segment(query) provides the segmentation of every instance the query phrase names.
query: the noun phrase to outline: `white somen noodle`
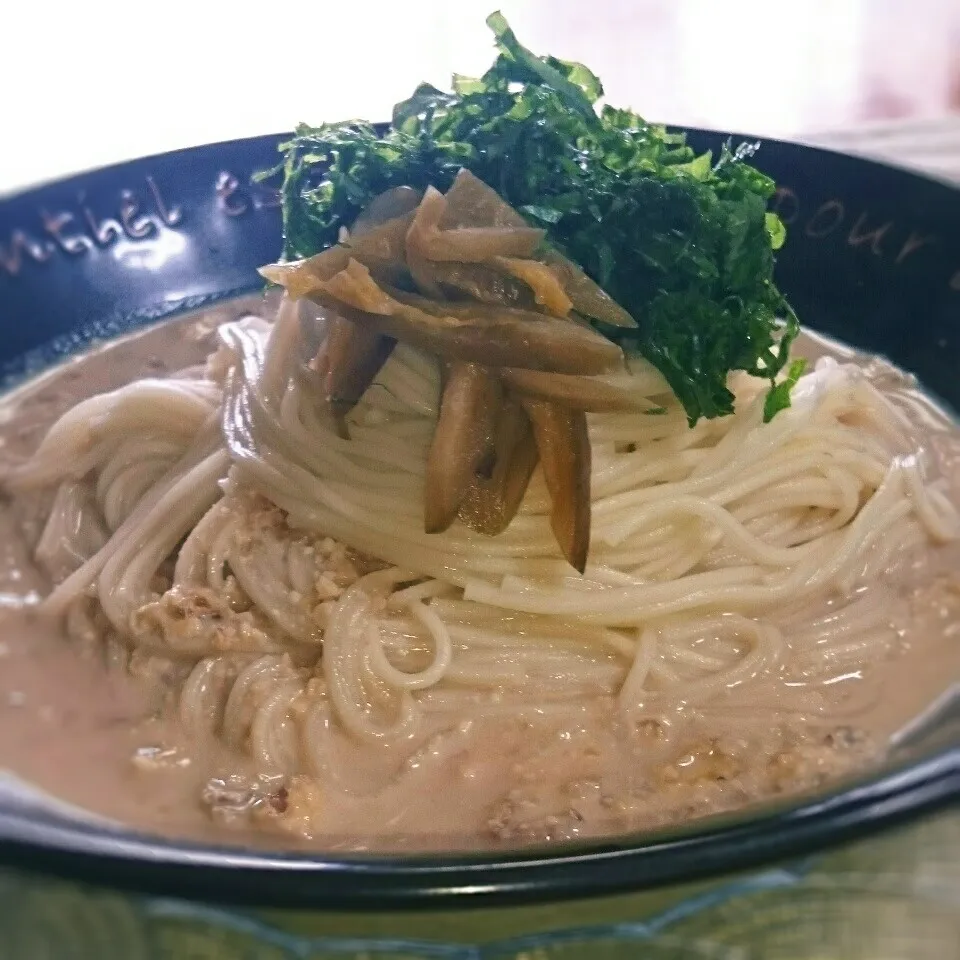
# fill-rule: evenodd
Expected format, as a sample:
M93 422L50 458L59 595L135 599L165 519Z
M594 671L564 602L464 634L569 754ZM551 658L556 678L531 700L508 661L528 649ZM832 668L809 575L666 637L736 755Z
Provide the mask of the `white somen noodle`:
M550 500L538 471L517 517L502 535L487 538L457 523L440 535L423 533L423 494L426 457L438 411L439 373L432 359L401 343L351 416L350 439L340 437L319 402L305 363L310 351L297 305L285 301L273 324L252 317L227 325L205 371L137 382L79 404L55 423L33 458L7 478L13 489L58 488L37 555L58 583L42 606L76 633L95 623L123 658L164 662L179 685L179 715L186 728L247 751L263 769L283 773L329 773L325 745L331 725L361 740L397 742L430 718L470 713L570 710L589 702L615 703L622 717L638 722L654 718L674 733L685 706L707 710L722 692L757 677L779 678L781 693L771 711L810 710L810 688L793 682L868 663L894 642L895 601L876 582L896 551L958 537L958 515L918 455L903 416L856 366L823 359L795 387L791 408L763 423L764 384L745 376L734 381L737 414L689 427L684 411L652 366L630 357L632 389L649 401L650 413L591 414L593 534L585 576L578 575L561 557L549 525ZM842 597L818 620L803 615L805 598Z

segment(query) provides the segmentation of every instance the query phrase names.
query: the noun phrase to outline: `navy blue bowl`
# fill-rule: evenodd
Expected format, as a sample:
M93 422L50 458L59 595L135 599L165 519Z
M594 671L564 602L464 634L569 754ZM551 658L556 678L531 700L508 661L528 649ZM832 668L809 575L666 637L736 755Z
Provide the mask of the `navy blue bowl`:
M680 830L506 854L411 857L354 857L291 853L273 854L184 843L92 826L21 803L0 800L0 864L128 889L253 904L374 910L541 901L615 893L726 873L835 844L950 803L960 795L960 740L956 720L939 722L877 770L818 795L693 824ZM43 367L91 341L258 288L257 266L276 258L280 247L280 221L276 188L250 185L251 173L274 164L278 137L268 136L179 151L84 174L0 201L0 366L8 381ZM960 193L950 186L881 164L781 142L766 141L754 161L781 185L773 203L790 230L777 267L780 282L807 326L892 358L953 407L960 405ZM692 131L694 146L718 148L726 134Z

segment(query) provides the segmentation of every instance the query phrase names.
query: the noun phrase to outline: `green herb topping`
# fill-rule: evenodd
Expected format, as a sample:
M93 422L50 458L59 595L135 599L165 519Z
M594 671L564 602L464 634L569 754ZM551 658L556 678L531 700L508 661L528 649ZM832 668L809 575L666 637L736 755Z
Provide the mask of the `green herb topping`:
M622 346L636 349L661 371L684 406L690 421L732 413L734 399L726 384L730 371L741 370L772 381L766 408L768 418L789 404L789 392L801 368L791 366L786 381L773 385L788 361L790 345L799 330L796 316L773 280L774 252L785 240L783 223L766 209L775 183L748 163L757 145L724 146L715 162L709 152L697 156L682 134L645 121L639 114L597 103L604 93L599 79L583 65L535 55L521 45L500 12L486 20L495 35L499 56L479 80L455 75L450 93L424 83L395 108L387 129L357 121L298 127L293 138L281 145L283 163L261 177L283 172L282 203L286 259L307 257L336 244L341 228L349 227L374 197L395 186L449 190L460 168L468 169L548 235L546 241L576 263L640 324L636 330L597 324L599 330Z

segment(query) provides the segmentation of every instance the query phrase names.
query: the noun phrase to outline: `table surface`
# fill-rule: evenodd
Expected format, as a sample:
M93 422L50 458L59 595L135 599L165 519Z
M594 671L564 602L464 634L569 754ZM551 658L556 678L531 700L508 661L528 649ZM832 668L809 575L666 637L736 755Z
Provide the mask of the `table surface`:
M601 960L960 960L960 810L944 813L845 847L723 879L597 900L489 910L420 911L368 915L286 911L258 911L102 891L0 870L0 960L31 960L42 957L88 960L337 960Z
M960 115L949 115L944 117L871 123L840 130L818 132L800 138L804 141L836 150L857 154L914 169L938 178L960 183Z

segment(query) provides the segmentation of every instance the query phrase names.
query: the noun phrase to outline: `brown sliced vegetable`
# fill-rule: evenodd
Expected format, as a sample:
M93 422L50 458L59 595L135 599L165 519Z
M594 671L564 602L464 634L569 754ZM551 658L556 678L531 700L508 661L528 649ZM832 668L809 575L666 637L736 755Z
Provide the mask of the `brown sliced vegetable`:
M433 187L428 187L411 224L407 237L407 249L430 261L482 262L497 256L530 257L543 241L546 232L526 225L507 227L468 225L442 230L440 225L447 207L447 199Z
M484 535L495 536L507 528L519 509L538 459L538 454L530 422L520 403L508 394L504 398L494 433L494 460L489 475L476 474L459 508L458 517L465 525Z
M584 573L589 547L591 519L590 483L591 453L585 413L538 399L522 398L523 406L531 420L546 484L552 501L551 526L565 558L579 573Z
M360 262L379 280L391 283L405 283L408 273L405 258L406 235L413 217L411 213L377 226L345 244L339 244L307 259L264 266L259 271L267 280L283 286L293 299L308 297L325 282L348 267L351 258Z
M395 312L396 302L393 297L378 285L374 280L368 269L357 261L350 259L346 268L318 285L316 290L346 305L367 313L389 316Z
M525 282L533 292L535 302L543 307L547 313L563 318L568 315L573 305L557 275L550 267L536 260L500 256L494 259L494 264L502 269L508 274Z
M622 353L618 347L590 329L546 318L541 314L477 304L453 304L439 303L391 289L389 294L376 284L364 266L352 260L348 268L318 286L311 298L349 319L366 323L379 332L427 349L446 359L476 362L490 366L514 366L568 373L594 374L606 371L622 363Z
M421 261L420 265L428 279L428 283L449 299L459 300L470 299L483 303L534 311L538 309L534 294L527 283L490 264Z
M394 219L406 216L416 210L423 196L422 192L408 186L400 186L388 190L375 197L356 219L350 230L351 241L369 232L373 228Z
M457 360L498 367L510 363L517 364L528 363L533 367L543 367L560 371L593 373L609 367L606 354L587 356L577 344L565 336L562 341L551 330L520 330L515 323L443 323L441 319L407 307L399 314L389 316L365 312L328 295L316 293L311 298L329 310L355 322L451 361ZM560 326L556 320L543 320L539 326Z
M330 247L321 253L307 259L266 265L259 268L259 272L267 281L284 287L291 299L300 299L307 298L322 286L322 282L346 267L350 258L342 247Z
M406 264L416 289L425 296L443 300L443 293L435 274L434 263L426 258L414 247L408 246L406 253Z
M446 195L447 207L440 224L441 228L457 227L466 224L478 226L517 227L528 225L526 220L499 196L497 192L467 170L460 170L453 185ZM564 290L575 310L589 317L615 326L636 327L636 322L629 313L611 298L574 263L554 249L544 245L537 253L537 258L555 271Z
M464 169L445 196L429 186L424 194L405 186L385 191L357 218L351 234L335 247L300 262L263 267L261 273L297 299L307 299L333 313L328 333L313 366L342 437L347 437L345 417L367 390L398 339L430 352L441 361L441 408L426 467L424 521L427 533L445 531L457 517L474 530L493 536L505 530L517 512L538 459L542 464L552 503L551 526L565 558L583 573L590 540L590 450L585 411L651 409L651 402L615 376L602 376L624 365L622 350L593 329L588 319L623 326L637 326L632 317L561 253L544 245L545 231L533 228L491 188Z
M453 184L445 196L447 205L439 226L445 230L467 226L476 227L517 228L530 227L525 218L501 198L498 193L468 170L462 168L457 175Z
M385 286L385 290L398 302L441 320L446 325L461 324L461 331L470 326L488 330L488 350L498 358L480 361L492 366L511 365L526 368L571 373L597 373L619 369L624 363L622 350L585 323L558 323L555 319L538 312L496 305L465 302L437 302Z
M650 399L609 379L568 375L513 368L505 368L498 372L505 382L523 394L548 400L575 409L589 412L626 411L646 412L657 407Z
M564 289L576 311L590 318L618 327L634 328L638 326L635 319L574 263L554 249L546 248L540 252L540 256L547 265L556 272Z
M434 262L427 259L411 247L407 252L407 266L416 288L422 295L441 300L445 297L436 275Z
M314 365L320 377L323 396L334 418L340 436L348 440L349 435L345 418L365 393L392 352L397 341L335 315L330 321L329 330Z
M494 432L503 393L499 383L484 367L470 363L454 363L450 367L442 398L440 412L426 464L424 529L428 533L438 533L447 529L456 517L461 503L477 471L492 459L494 448Z
M517 257L530 257L543 241L546 232L533 228L464 228L439 232L428 238L423 249L429 259L442 262L479 263L498 256Z
M431 232L436 232L445 204L443 196L433 188L428 188L414 214L405 238L405 258L409 270L418 290L426 296L442 300L443 294L434 276L433 264L425 249L427 235Z
M358 237L351 237L343 246L349 257L365 265L378 280L391 283L406 283L408 272L405 259L406 237L415 213L411 212L372 228Z

